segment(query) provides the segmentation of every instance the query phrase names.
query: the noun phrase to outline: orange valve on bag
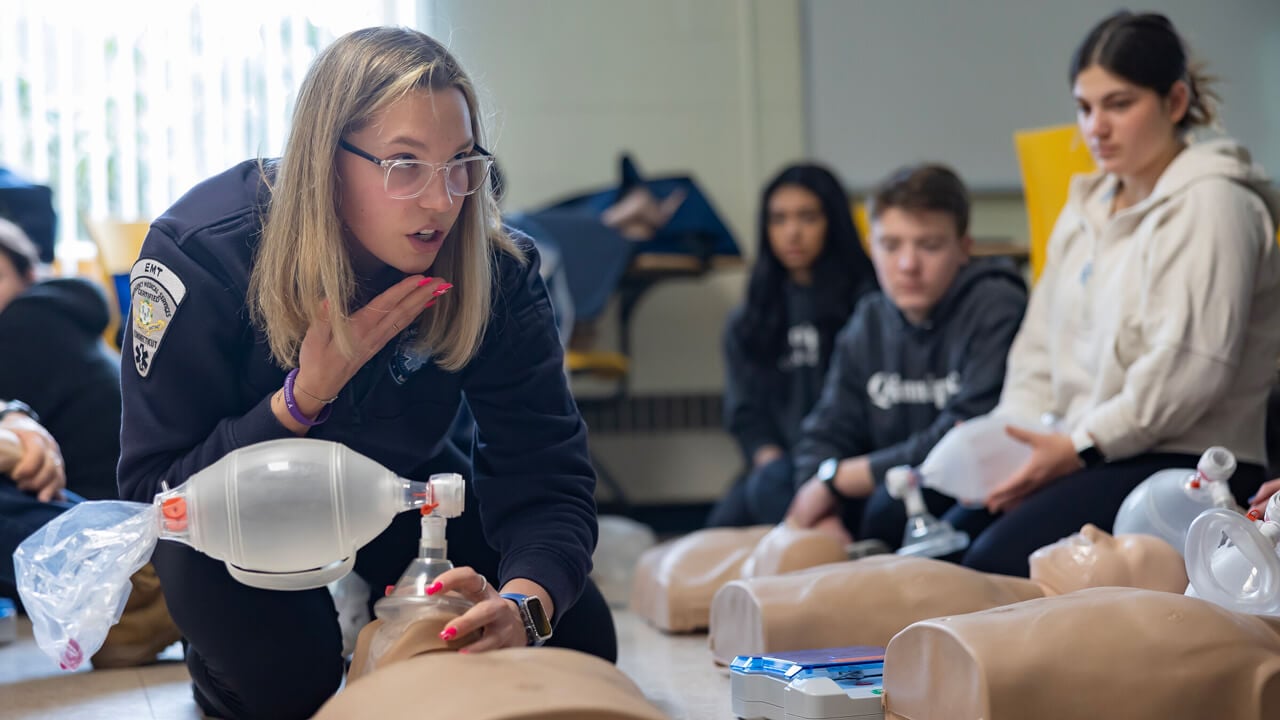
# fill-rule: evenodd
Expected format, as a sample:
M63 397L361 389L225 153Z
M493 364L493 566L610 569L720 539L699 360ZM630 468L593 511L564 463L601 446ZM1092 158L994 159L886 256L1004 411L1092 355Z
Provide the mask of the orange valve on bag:
M165 500L162 504L162 512L166 530L173 532L184 532L188 527L187 510L185 498L179 497L172 497Z

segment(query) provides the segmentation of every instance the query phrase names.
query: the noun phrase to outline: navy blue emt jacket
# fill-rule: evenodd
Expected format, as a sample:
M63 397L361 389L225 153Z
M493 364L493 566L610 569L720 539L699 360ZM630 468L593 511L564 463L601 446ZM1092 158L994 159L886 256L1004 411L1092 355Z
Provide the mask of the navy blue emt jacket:
M523 576L548 590L558 618L577 600L589 575L596 538L595 476L588 458L586 429L569 390L553 313L531 241L517 238L528 264L499 252L491 320L476 356L460 371L448 372L412 352L413 326L394 338L343 388L327 422L310 430L309 437L341 442L403 476L418 479L424 464L441 450L464 393L477 422L473 478L486 539L500 553L500 582ZM119 479L122 498L149 502L164 481L173 488L238 447L294 435L273 414L269 399L281 387L286 373L271 357L265 335L250 323L246 300L249 277L269 198L257 161L246 161L192 189L152 225L130 279L133 309L122 353L123 422Z

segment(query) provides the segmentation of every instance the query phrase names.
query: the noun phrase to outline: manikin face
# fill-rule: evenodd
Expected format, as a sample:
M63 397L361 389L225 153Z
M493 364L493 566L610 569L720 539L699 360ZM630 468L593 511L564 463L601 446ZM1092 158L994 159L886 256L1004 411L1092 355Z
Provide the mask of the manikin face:
M1123 535L1118 538L1088 523L1077 533L1035 551L1030 558L1031 579L1044 586L1049 594L1062 594L1085 588L1117 586L1181 592L1187 583L1182 556L1164 540L1148 535Z
M454 196L447 190L443 176L434 176L423 193L414 198L396 199L387 194L384 169L350 152L337 152L337 165L341 183L340 217L353 236L358 266L374 269L386 264L406 274L425 273L433 264L468 198ZM364 127L345 138L350 144L382 159L412 159L441 163L467 156L474 146L470 113L462 92L455 88L434 91L416 90L391 104Z

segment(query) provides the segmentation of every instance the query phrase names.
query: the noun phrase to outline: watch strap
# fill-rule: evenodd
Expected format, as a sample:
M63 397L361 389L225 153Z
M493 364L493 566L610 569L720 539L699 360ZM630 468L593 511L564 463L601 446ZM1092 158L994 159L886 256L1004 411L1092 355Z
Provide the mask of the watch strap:
M0 419L11 413L18 412L25 414L34 421L40 423L39 415L27 404L18 400L10 400L0 405Z
M531 596L519 593L501 593L500 597L514 603L519 611L525 628L527 645L532 646L539 646L543 644L551 637L550 633L544 636L539 631L539 622L534 619L530 604ZM541 605L539 600L539 609Z

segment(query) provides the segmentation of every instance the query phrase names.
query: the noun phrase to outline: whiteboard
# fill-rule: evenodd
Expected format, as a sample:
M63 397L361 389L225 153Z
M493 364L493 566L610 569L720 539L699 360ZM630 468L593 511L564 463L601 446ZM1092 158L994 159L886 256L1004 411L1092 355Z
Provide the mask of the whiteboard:
M953 166L975 191L1017 191L1021 185L1011 138L1014 130L1074 122L1074 108L1067 76L1071 52L1094 24L1118 8L1114 0L807 0L802 4L806 82L807 152L834 167L851 191L866 190L901 164L937 160ZM1228 133L1245 143L1273 177L1280 175L1280 0L1148 0L1139 7L1165 13L1188 40L1194 56L1206 60L1209 72L1222 78L1216 88L1222 97L1222 118Z

